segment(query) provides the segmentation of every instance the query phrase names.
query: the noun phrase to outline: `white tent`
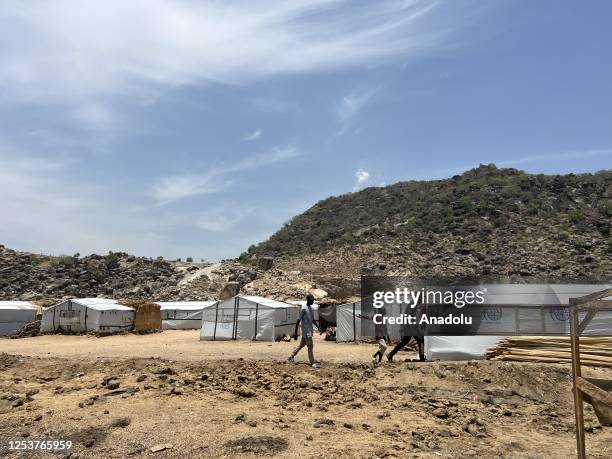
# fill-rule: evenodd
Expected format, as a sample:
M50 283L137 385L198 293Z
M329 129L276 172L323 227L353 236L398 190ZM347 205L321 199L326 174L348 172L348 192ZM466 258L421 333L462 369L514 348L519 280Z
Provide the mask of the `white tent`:
M33 322L36 318L38 307L30 302L24 301L0 301L0 336L11 335L28 323Z
M202 317L201 340L224 340L247 339L267 341L279 340L285 334L291 335L294 331L299 312L299 308L289 304L256 296L238 296L219 302L203 310Z
M202 325L202 310L215 304L215 301L178 301L176 302L157 302L160 306L162 325L162 330L173 329L200 329Z
M359 341L364 339L361 333L361 328L362 320L371 320L373 319L362 316L361 309L361 301L348 303L336 306L336 341ZM394 340L399 340L401 332L401 325L387 325L387 333L390 338ZM400 315L400 309L398 305L385 306L387 315ZM369 339L374 339L374 337L365 337Z
M494 318L489 319L485 314L479 328L479 333L486 333L488 328L493 333L502 330L509 335L532 334L569 335L570 330L568 305L570 298L578 298L610 287L610 285L580 284L497 284L479 286L486 291L486 304L502 306L495 311ZM483 334L476 336L425 336L425 351L428 359L456 360L483 359L488 349L504 336ZM584 331L584 335L597 335L612 336L612 312L600 312L595 317ZM550 308L533 308L542 305L550 306Z
M44 309L41 326L41 333L48 333L57 331L70 332L78 332L115 333L131 330L134 326L135 310L123 305L112 299L98 298L84 298L67 300L48 308Z
M358 341L362 339L361 330L361 301L356 301L358 302L349 303L336 306L336 339L338 342L349 341Z

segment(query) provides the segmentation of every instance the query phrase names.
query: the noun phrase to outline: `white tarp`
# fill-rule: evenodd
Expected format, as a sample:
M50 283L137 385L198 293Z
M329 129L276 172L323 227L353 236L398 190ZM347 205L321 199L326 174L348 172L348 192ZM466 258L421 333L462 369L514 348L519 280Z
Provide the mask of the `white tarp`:
M361 332L361 301L356 301L358 302L349 303L336 306L336 341L340 342L349 341L358 341L362 339Z
M176 302L157 302L160 306L162 326L162 330L173 329L200 329L202 325L202 310L217 303L214 301L178 301Z
M219 302L203 310L202 317L201 340L219 340L248 339L266 341L275 341L281 339L283 335L291 335L294 331L299 312L299 308L289 304L256 296L238 296L227 300Z
M480 286L486 289L486 304L511 306L515 308L491 308L490 314L484 313L479 331L485 333L489 330L504 331L511 335L530 334L546 334L569 335L570 331L569 311L568 307L570 298L577 298L610 288L609 284L496 284ZM454 360L484 359L487 350L505 336L495 335L481 335L477 336L425 336L425 351L428 359ZM612 336L612 312L606 311L597 314L585 330L585 335L597 335ZM528 308L542 305L551 306L546 308Z
M361 328L362 320L372 320L372 318L363 316L361 310L361 301L348 303L336 306L336 341L359 341L364 339L361 333ZM401 325L387 325L385 335L394 340L399 340L401 336ZM400 305L386 305L384 309L384 314L388 316L400 316ZM374 339L373 335L365 338L368 339Z
M12 335L22 327L31 322L35 321L38 308L37 306L29 302L23 301L0 301L0 336Z
M94 332L105 334L115 333L132 330L134 325L135 310L129 307L120 304L114 300L101 298L84 298L67 300L48 308L44 309L41 325L41 333L50 333L56 331L74 333Z

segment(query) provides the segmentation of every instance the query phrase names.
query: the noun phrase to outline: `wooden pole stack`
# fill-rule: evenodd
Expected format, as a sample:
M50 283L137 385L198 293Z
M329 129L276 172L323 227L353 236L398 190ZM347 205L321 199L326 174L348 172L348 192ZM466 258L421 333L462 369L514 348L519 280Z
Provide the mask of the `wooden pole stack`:
M565 363L572 363L571 337L567 336L516 336L504 338L487 351L487 359L496 360L528 362ZM585 337L580 338L580 360L583 365L601 367L612 367L612 337Z

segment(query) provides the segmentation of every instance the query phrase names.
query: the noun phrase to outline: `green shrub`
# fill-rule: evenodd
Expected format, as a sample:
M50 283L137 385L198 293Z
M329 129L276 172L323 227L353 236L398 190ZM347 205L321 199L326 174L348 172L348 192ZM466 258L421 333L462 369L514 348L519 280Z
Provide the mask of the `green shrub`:
M566 231L560 231L558 235L558 239L563 241L567 241L570 237L570 234Z
M569 212L568 215L570 221L575 224L581 222L585 219L585 214L581 211L576 209Z
M118 267L119 267L119 256L113 252L109 252L109 254L105 256L104 261L108 269L114 269Z

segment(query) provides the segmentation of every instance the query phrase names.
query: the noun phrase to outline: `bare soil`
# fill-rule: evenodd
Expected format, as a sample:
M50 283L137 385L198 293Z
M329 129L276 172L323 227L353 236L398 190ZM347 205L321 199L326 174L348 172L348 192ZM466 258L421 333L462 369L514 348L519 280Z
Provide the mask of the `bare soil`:
M373 366L368 360L375 347L367 344L337 344L317 340L315 349L323 367L317 371L304 363L305 354L296 366L283 362L294 343L198 342L197 332L177 331L151 335L128 335L99 338L83 336L46 336L17 340L0 340L0 437L70 439L76 443L70 457L115 458L150 456L161 458L256 457L368 458L381 457L574 457L575 447L569 366L485 361L411 363L414 354L401 352L397 363ZM612 428L601 428L589 406L586 412L587 449L591 457L607 458L612 456ZM589 376L612 378L612 369L587 369ZM24 457L16 453L9 453L7 457Z

